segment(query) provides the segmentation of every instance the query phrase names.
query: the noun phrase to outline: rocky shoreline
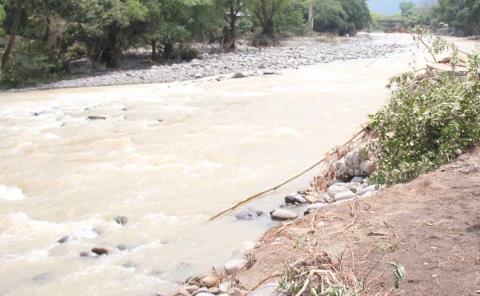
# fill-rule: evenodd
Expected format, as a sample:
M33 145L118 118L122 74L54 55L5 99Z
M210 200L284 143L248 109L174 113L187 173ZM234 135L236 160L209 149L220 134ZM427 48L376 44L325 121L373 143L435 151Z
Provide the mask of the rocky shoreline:
M216 48L201 46L201 58L190 61L175 61L162 64L155 64L148 59L148 52L141 50L127 56L119 70L111 71L106 70L93 72L86 66L79 63L75 72L82 74L60 81L36 85L22 90L87 87L132 84L161 83L199 79L213 76L218 80L276 73L277 71L321 63L326 63L356 59L366 59L386 57L404 52L410 51L413 43L393 42L387 38L395 38L395 35L360 34L356 37L329 39L318 37L308 37L296 38L284 41L280 47L257 48L241 44L236 52L228 53L219 52Z
M351 200L374 196L385 187L369 183L368 179L375 169L375 162L368 153L365 144L352 150L333 164L335 179L330 181L326 191L318 192L310 190L302 191L286 196L282 205L269 213L270 220L284 222L286 226L292 221L311 214L330 205ZM175 291L171 296L211 296L218 295L222 296L263 295L274 295L278 286L272 283L263 285L252 291L248 291L239 286L235 276L245 268L255 264L255 260L249 255L254 246L246 250L242 257L232 259L225 264L221 270L214 270L207 275L187 279L185 286ZM235 217L239 220L254 220L264 216L264 212L251 208L247 208L236 212Z

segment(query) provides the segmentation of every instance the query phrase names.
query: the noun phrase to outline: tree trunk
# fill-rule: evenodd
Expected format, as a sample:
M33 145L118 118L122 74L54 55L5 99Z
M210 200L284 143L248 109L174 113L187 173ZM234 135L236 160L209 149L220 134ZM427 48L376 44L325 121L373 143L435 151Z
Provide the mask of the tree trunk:
M308 16L308 25L309 29L313 30L314 26L314 5L313 1L315 0L310 0Z
M9 40L2 56L1 65L2 69L6 69L8 66L11 60L11 55L15 44L17 32L20 25L21 20L21 16L24 2L24 0L17 0L16 3L15 14L13 23L10 32Z
M229 15L229 20L227 21L227 25L224 30L224 43L223 45L224 49L229 50L235 50L236 44L236 30L237 16L235 11L232 6Z
M157 53L156 40L152 40L151 43L152 52L151 53L151 59L154 60L156 59Z
M107 67L112 68L117 68L119 63L121 52L120 48L118 46L117 37L118 39L119 30L116 28L111 28L111 33L110 31L108 42L106 47L102 54L102 60L106 65Z
M170 59L172 57L174 49L173 45L174 44L168 41L164 43L163 57L166 59Z
M43 41L48 45L53 47L52 32L52 28L51 30L52 23L51 18L49 1L47 0L43 0L42 2L43 8L45 15L46 28L45 31L43 38Z

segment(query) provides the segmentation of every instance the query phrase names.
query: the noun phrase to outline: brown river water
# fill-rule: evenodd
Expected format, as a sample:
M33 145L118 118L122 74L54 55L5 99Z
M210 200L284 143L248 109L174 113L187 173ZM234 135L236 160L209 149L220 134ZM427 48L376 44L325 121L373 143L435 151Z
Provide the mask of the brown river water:
M413 51L378 59L342 61L287 70L277 75L218 81L212 79L160 84L0 93L0 295L59 295L151 295L157 292L168 293L185 277L206 271L211 266L221 266L232 257L240 256L272 224L267 217L254 221L238 221L230 213L213 222L207 222L209 217L247 196L277 184L312 164L331 148L344 142L368 119L367 115L379 109L387 97L385 86L389 77L408 69L412 56ZM308 185L314 174L316 170L250 206L267 211L281 204L283 196ZM80 252L103 246L111 251L109 256L79 257ZM409 36L391 35L388 42L410 42ZM112 219L119 215L128 217L128 221L123 227ZM107 120L88 120L87 116L104 116ZM56 243L63 236L69 237L65 244ZM128 250L116 249L121 244Z

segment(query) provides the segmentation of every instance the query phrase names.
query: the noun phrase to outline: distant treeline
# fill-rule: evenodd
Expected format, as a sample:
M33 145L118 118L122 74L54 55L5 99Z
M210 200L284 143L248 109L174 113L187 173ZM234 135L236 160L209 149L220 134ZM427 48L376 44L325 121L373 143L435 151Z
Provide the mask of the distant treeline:
M199 53L189 45L193 42L217 43L225 50L234 50L238 38L247 38L256 46L267 46L276 42L279 38L304 34L311 29L322 32L330 32L342 35L353 34L370 25L371 19L366 0L0 0L0 48L2 55L0 79L3 84L16 84L28 82L31 78L50 77L65 72L69 61L87 57L94 66L117 67L122 54L129 48L148 46L151 50L152 59L193 59Z
M450 33L454 33L458 35L480 35L480 0L425 0L417 5L415 3L408 1L400 3L400 8L401 14L394 16L384 16L373 13L373 22L374 26L378 24L389 22L393 23L400 22L409 27L413 27L418 25L429 26L433 28L437 28L447 24L450 29Z

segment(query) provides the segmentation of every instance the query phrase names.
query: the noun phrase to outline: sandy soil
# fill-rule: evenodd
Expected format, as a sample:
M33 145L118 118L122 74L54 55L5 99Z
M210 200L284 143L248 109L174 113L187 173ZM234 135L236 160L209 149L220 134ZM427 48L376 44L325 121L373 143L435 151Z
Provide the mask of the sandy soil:
M262 282L267 283L280 279L277 275L286 267L296 262L320 262L319 258L330 258L334 270L338 270L337 276L354 285L366 288L358 295L480 295L480 148L461 156L455 162L423 176L408 184L400 184L384 190L373 197L325 208L296 221L279 226L266 233L252 252L252 266L236 275L241 287L251 291ZM393 269L389 262L395 262L405 266L406 276L398 290L394 288Z

